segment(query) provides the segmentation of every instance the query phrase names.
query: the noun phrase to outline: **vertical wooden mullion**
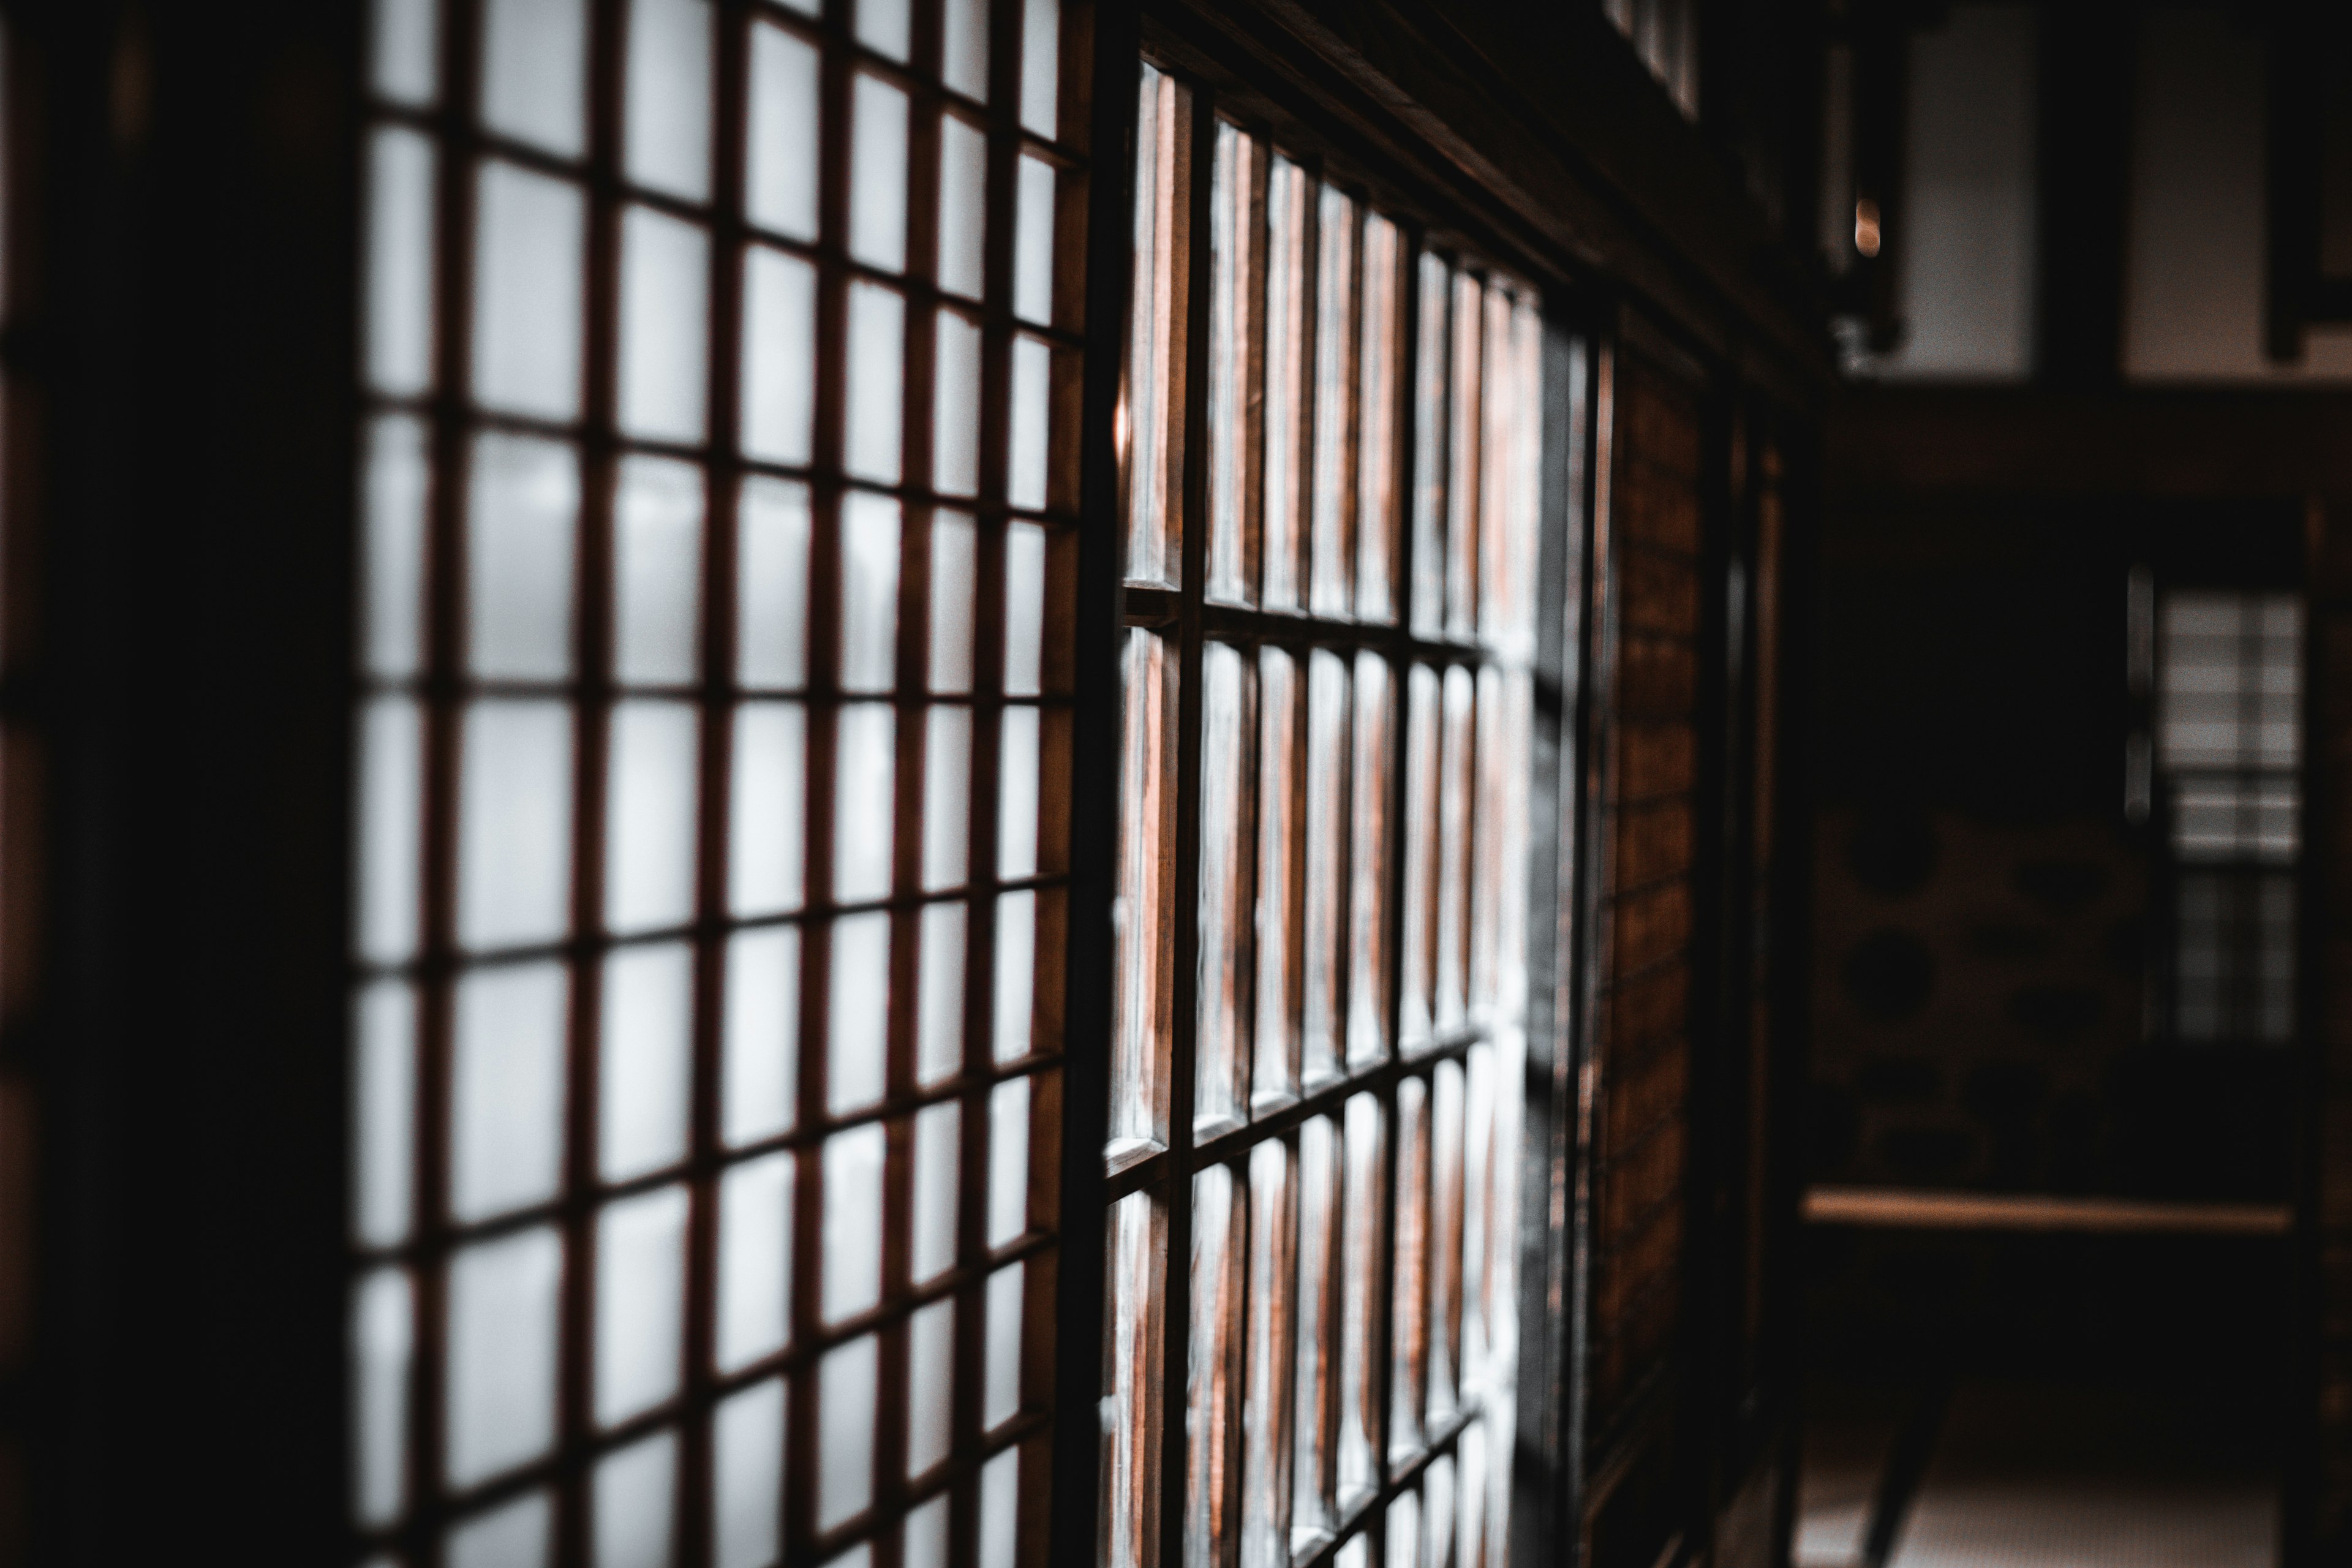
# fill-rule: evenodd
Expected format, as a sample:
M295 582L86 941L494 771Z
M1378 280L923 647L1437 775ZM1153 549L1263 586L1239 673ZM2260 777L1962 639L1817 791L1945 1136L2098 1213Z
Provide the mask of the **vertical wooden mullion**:
M574 717L575 749L568 1093L560 1414L562 1478L558 1489L554 1560L560 1568L581 1568L592 1556L589 1455L593 1441L593 1382L600 1026L607 766L613 707L612 667L613 497L618 457L613 432L616 395L618 272L621 208L616 174L621 146L624 0L595 0L590 10L588 237L581 504L574 662L579 696Z
M441 45L442 104L436 142L436 369L431 411L423 692L424 758L420 945L414 1223L421 1262L415 1272L415 1352L411 1365L406 1446L410 1542L419 1563L438 1561L438 1527L444 1514L447 1263L453 1246L448 1205L459 749L463 715L464 482L467 469L466 383L471 327L474 166L468 132L476 89L480 21L475 0L449 0Z
M741 192L747 101L747 16L743 11L719 7L713 20L713 157L708 384L709 458L706 467L699 709L698 856L689 1159L697 1177L691 1192L684 1343L687 1421L680 1434L676 1527L680 1568L706 1568L715 1559L711 1410L715 1403L718 1201L722 1167L720 1083L728 938L732 688L737 642L738 490L741 469L737 446L741 323Z
M1161 1568L1181 1568L1189 1511L1190 1452L1187 1429L1192 1300L1193 1140L1198 1012L1202 613L1205 550L1208 323L1213 268L1208 264L1215 119L1206 88L1191 87L1191 111L1179 124L1188 142L1179 198L1187 220L1168 243L1182 245L1182 298L1171 339L1184 357L1178 617L1179 663L1175 766L1175 838L1170 945L1173 956L1170 1013L1165 1208L1168 1263L1164 1290Z
M847 269L845 264L850 199L848 135L853 79L849 0L824 0L821 24L818 295L808 584L806 840L804 860L806 916L801 944L797 1119L804 1133L794 1160L792 1341L803 1350L802 1371L789 1384L782 1535L787 1558L807 1556L815 1544L821 1445L817 1394L824 1358L807 1350L823 1335L824 1142L821 1133L829 1118L827 1095L836 743L839 712L840 541L845 413Z

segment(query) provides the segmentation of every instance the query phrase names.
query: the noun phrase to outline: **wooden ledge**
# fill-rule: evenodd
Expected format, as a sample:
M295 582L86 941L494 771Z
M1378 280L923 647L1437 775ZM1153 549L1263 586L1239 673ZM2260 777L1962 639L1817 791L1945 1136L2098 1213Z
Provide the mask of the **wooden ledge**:
M1809 1223L1891 1228L2036 1232L2231 1236L2284 1236L2291 1229L2292 1215L2287 1205L2140 1200L2111 1197L1988 1194L1910 1189L1815 1186L1805 1193L1801 1213Z

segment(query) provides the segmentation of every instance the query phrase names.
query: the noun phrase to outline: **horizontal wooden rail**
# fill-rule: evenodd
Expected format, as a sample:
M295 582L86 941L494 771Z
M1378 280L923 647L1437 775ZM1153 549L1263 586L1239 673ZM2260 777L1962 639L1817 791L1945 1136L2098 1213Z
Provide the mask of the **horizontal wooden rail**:
M2147 1200L2110 1197L1969 1193L1910 1189L1815 1186L1805 1193L1802 1213L1808 1223L1886 1228L2230 1236L2285 1235L2291 1227L2288 1205Z

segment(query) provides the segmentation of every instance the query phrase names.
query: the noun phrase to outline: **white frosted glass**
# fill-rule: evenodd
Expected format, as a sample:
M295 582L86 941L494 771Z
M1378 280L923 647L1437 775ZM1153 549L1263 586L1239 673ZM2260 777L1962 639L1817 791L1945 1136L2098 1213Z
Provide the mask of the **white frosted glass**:
M895 713L887 703L856 703L843 705L837 715L835 844L835 897L843 903L882 898L890 891L895 770Z
M814 241L818 225L819 64L815 48L772 24L755 24L751 30L744 202L749 222L791 238Z
M952 1266L956 1258L957 1244L961 1107L950 1101L927 1107L917 1113L914 1123L912 1279L919 1283L931 1279Z
M940 1300L916 1311L910 1319L908 1335L907 1473L909 1478L924 1475L946 1458L951 1448L951 1436L954 1306L952 1300ZM915 1517L908 1522L909 1544L918 1532ZM944 1568L943 1540L940 1555L932 1559ZM939 1526L945 1527L944 1508L937 1515Z
M428 137L402 127L380 127L370 135L366 356L368 384L374 391L392 395L410 395L426 391L432 384L433 360L436 150Z
M366 1274L353 1292L350 1329L353 1501L360 1522L378 1526L396 1518L405 1500L408 1386L415 1341L413 1290L407 1275L398 1268L381 1268Z
M488 701L469 706L465 718L461 792L459 936L476 946L556 937L562 934L568 889L571 736L568 710L557 702ZM383 851L371 843L364 899L389 906L395 899L385 879L399 873L391 865L373 866ZM395 741L395 748L414 748L414 738Z
M1037 868L1038 832L1040 712L1035 707L1008 706L1002 710L1000 731L1000 773L998 840L1000 880L1017 880L1035 875Z
M929 689L941 693L965 693L972 689L976 564L976 531L973 518L961 512L935 512L932 527L930 580Z
M557 962L474 969L461 974L455 987L450 1206L455 1218L468 1223L553 1197L559 1189L562 1168L567 1007L566 969Z
M798 702L768 700L742 703L734 715L730 841L730 905L739 918L780 912L800 906L803 890L806 712Z
M962 886L969 874L970 781L971 712L967 707L942 705L931 708L927 714L923 866L923 885L928 891Z
M1037 696L1042 689L1046 555L1045 531L1039 524L1013 521L1007 526L1005 551L1005 631L1003 689L1007 697Z
M407 698L377 698L364 704L360 723L357 897L357 946L361 957L374 963L398 963L415 952L419 908L421 812L423 781L422 723L418 703Z
M989 52L988 0L944 0L941 80L950 88L975 100L986 97Z
M890 917L878 911L838 919L832 929L827 1103L833 1113L842 1114L878 1102L884 1091L886 1077Z
M717 1568L771 1568L781 1549L781 1491L785 1440L785 1384L779 1379L755 1384L719 1402L713 1415L713 1531Z
M854 490L844 497L841 510L841 610L840 684L845 691L888 691L895 685L901 508L896 500Z
M943 291L977 300L982 294L984 275L986 143L985 132L951 114L942 116L940 156L937 282Z
M823 1147L822 1315L827 1322L837 1322L871 1308L880 1300L885 1131L878 1123L869 1123L833 1136Z
M593 1407L598 1423L611 1426L657 1404L677 1392L681 1378L685 1234L689 1204L684 1185L672 1185L616 1202L604 1208L597 1218L595 1274Z
M982 1469L981 1487L980 1568L1017 1568L1020 1447L1007 1448L991 1458Z
M904 269L907 235L908 111L907 94L875 76L860 73L854 78L852 102L851 180L848 249L853 258L888 271Z
M742 363L743 387L739 437L745 457L758 460L801 467L810 461L814 402L814 374L815 273L807 261L756 245L746 251Z
M847 387L844 466L851 476L887 484L898 483L901 469L904 300L896 291L870 283L852 282L849 291Z
M856 6L856 28L857 39L888 58L904 63L908 58L911 23L909 0L857 0Z
M668 1568L674 1535L676 1500L677 1440L674 1433L663 1431L614 1452L597 1463L593 1482L594 1568Z
M1021 1344L1024 1273L1022 1264L1016 1263L989 1277L986 1291L983 1427L992 1430L1018 1413L1020 1402Z
M872 1501L878 1353L877 1338L867 1334L827 1354L819 1368L818 1529L828 1530L865 1510Z
M710 186L713 5L707 0L631 0L628 23L628 72L625 113L625 166L630 178L644 185L698 202L708 197Z
M737 678L745 687L797 689L806 683L807 588L811 521L807 486L798 481L755 476L744 480L739 500Z
M557 1310L564 1266L563 1245L553 1226L541 1226L458 1250L448 1265L445 1457L447 1481L464 1487L549 1452L555 1436L558 1331Z
M739 931L728 940L722 1051L721 1136L728 1144L737 1146L786 1131L795 1120L800 941L798 928L787 926Z
M718 1292L715 1357L721 1372L734 1371L782 1349L789 1340L791 1299L793 1155L778 1152L732 1167L720 1180L719 1200Z
M371 420L367 440L364 509L365 541L362 663L366 673L383 679L414 676L420 667L425 516L430 480L430 462L425 421L411 415L391 414Z
M995 941L993 1059L1003 1062L1027 1054L1033 1047L1034 927L1036 894L1029 889L1001 895L997 901Z
M675 1163L686 1155L688 1131L694 952L685 942L616 948L604 961L601 1018L599 1168L605 1179L618 1181Z
M941 494L968 497L976 493L978 483L982 334L979 326L956 310L942 308L936 313L933 429L933 489Z
M1016 191L1016 217L1013 302L1015 314L1025 321L1049 325L1053 320L1055 172L1052 165L1026 153L1019 161Z
M616 678L624 682L688 683L698 678L699 658L701 542L704 506L701 470L694 465L667 458L632 455L620 462L614 504L614 662Z
M623 218L617 421L624 434L652 439L698 444L705 435L707 377L709 236L703 228L643 206L631 206Z
M351 1123L353 1131L352 1228L355 1241L370 1247L393 1247L408 1237L412 1217L416 1012L414 987L405 981L380 980L361 990L354 1007Z
M444 1559L446 1568L545 1568L551 1560L551 1537L552 1512L548 1494L542 1491L530 1493L451 1530Z
M473 441L468 488L468 661L475 675L494 678L561 679L572 668L575 557L581 485L578 452L567 444L534 437L484 432Z
M436 0L377 0L373 7L370 58L370 82L377 95L394 102L427 106L437 99L438 89L439 8Z
M639 931L683 923L692 917L695 895L698 723L697 707L686 701L628 700L616 703L612 710L607 813L605 913L607 925L615 931Z
M995 1086L990 1095L989 1167L986 1243L992 1249L1020 1238L1028 1226L1028 1175L1031 1152L1029 1137L1031 1086L1028 1077L1019 1077Z
M964 904L958 902L929 905L922 915L917 1077L925 1087L954 1076L961 1068L963 1055L964 963L967 919Z
M1013 344L1007 489L1010 505L1029 510L1043 509L1047 500L1047 454L1051 354L1045 343L1023 336Z
M584 150L584 86L587 24L585 0L487 0L480 114L485 127L562 154L578 154Z
M1060 26L1058 0L1024 0L1020 115L1022 127L1051 141L1056 134L1059 88L1058 54Z
M488 408L559 420L573 419L580 409L583 194L579 187L499 161L481 163L478 178L472 382L475 397Z

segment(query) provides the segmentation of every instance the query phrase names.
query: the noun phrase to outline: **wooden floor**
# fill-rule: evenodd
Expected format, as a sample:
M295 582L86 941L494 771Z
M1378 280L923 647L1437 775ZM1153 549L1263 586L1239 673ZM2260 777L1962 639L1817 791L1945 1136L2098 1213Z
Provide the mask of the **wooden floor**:
M2274 1568L2279 1508L2274 1478L2233 1450L2227 1435L2155 1397L2115 1392L1964 1381L1933 1414L1932 1442L1916 1486L1887 1487L1887 1455L1901 1447L1895 1434L1922 1406L1864 1391L1816 1400L1809 1428L1794 1561L1798 1568ZM1873 1535L1889 1552L1874 1562Z

